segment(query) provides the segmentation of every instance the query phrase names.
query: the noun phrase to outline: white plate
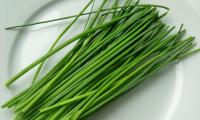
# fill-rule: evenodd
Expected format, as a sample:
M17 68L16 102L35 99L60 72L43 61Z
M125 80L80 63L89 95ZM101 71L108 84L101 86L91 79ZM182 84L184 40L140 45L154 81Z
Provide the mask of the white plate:
M15 30L9 31L4 30L5 27L12 25L22 24L29 22L65 16L74 14L81 10L88 0L9 0L0 0L0 79L0 103L1 105L12 96L14 95L30 83L30 74L18 81L9 89L4 86L5 81L20 70L44 53L62 29L66 22L52 23L45 25L32 27L24 31ZM200 78L199 74L200 68L200 55L197 54L179 63L175 66L171 66L155 75L152 79L145 82L135 89L124 95L110 104L106 106L90 117L93 120L200 120L200 93L199 95L200 87ZM160 3L171 8L171 9L168 15L164 20L171 24L179 25L183 22L189 34L196 36L196 41L200 47L200 30L199 32L200 25L200 1L196 0L180 0L150 1L146 0L147 2ZM6 109L0 109L0 120L11 120L13 116L12 112ZM65 37L66 39L70 37L74 34L80 31L79 27L81 23L80 21L75 28ZM71 48L69 46L66 50Z

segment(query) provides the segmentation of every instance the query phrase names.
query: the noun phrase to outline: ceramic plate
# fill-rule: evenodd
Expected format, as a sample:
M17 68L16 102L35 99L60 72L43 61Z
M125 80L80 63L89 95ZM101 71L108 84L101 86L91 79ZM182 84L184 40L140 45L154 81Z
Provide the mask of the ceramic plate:
M89 0L0 0L0 80L0 103L1 105L12 96L29 85L31 80L31 72L22 78L9 88L4 87L5 81L26 66L46 52L47 49L70 20L63 21L30 27L26 29L10 30L6 30L3 28L10 26L28 23L71 15L77 14ZM101 109L89 118L92 120L200 120L200 93L199 95L200 87L200 54L197 54L174 65L172 65L161 71L147 81L138 86L137 88L129 92ZM170 9L168 16L164 19L167 23L180 26L183 23L189 34L196 36L197 46L200 46L200 0L146 0L146 2L160 4L168 6ZM6 109L0 109L0 120L12 120L14 114L10 111ZM65 39L69 38L81 31L80 27L82 24L81 19L76 25L65 37ZM50 62L54 61L58 58L55 56ZM71 45L64 50L68 51L71 47Z

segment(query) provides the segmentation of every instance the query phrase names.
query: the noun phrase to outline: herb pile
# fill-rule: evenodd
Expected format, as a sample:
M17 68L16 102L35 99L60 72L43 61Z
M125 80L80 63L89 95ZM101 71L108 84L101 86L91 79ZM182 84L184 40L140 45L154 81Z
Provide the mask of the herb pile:
M107 103L118 97L129 90L133 88L143 81L148 79L148 77L152 75L169 64L187 57L195 52L199 51L199 49L193 51L195 44L193 36L184 37L186 30L181 26L179 30L175 32L175 27L171 27L160 20L167 15L168 8L163 6L146 4L139 4L139 1L126 0L123 4L119 4L119 0L112 0L113 4L108 7L108 0L103 0L98 10L94 11L95 1L91 0L78 15L42 22L26 25L12 27L8 29L33 25L69 18L75 18L58 37L52 46L45 55L38 59L20 72L14 77L7 81L6 85L8 86L17 80L27 72L38 65L38 68L33 79L33 84L22 92L17 95L3 105L3 107L12 108L16 115L15 120L76 120L85 119L91 114ZM47 59L74 41L77 41L76 45L58 62L39 80L38 77L44 64ZM66 41L58 45L57 44L63 36L75 23L82 15L88 15L88 17L83 32ZM85 14L85 12L91 4L92 6L91 12ZM158 9L166 9L166 13L161 14Z

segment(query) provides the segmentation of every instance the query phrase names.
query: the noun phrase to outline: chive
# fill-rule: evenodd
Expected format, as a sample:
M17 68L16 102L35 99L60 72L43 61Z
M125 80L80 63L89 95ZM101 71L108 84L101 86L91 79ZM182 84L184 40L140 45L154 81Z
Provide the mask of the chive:
M4 28L8 30L10 29L14 29L17 28L26 27L34 25L42 24L52 22L63 20L73 18L79 16L77 15L73 15L71 16L65 17L49 20L44 21L33 23L22 25L20 25ZM136 7L145 6L151 6L163 8L167 10L169 10L169 8L164 6L159 5L147 4L142 4L144 5L141 4L136 6ZM81 16L95 13L97 12L95 11L91 12L81 14ZM135 5L130 5L132 6L125 6L126 7L135 7ZM106 11L111 9L104 9L101 11ZM124 6L123 7L116 7L119 8L124 8ZM117 8L112 8L115 9Z
M2 107L12 108L16 114L15 120L41 120L45 119L52 120L74 120L87 119L87 117L108 103L132 89L136 87L141 83L158 72L169 64L173 64L177 61L189 56L199 51L199 49L194 49L196 44L193 36L185 37L185 31L182 24L177 32L174 32L175 26L170 27L165 23L163 23L161 19L166 16L168 11L160 15L158 8L162 8L169 10L167 7L158 5L144 4L139 4L139 0L134 2L131 0L124 1L121 7L118 0L113 1L107 8L108 0L103 0L97 11L94 11L95 0L91 0L81 12L74 19L65 29L61 34L48 52L43 56L24 69L8 81L7 85L11 84L17 80L27 72L39 64L41 66L50 57L66 46L77 40L77 42L71 51L64 55L49 71L25 90L14 97L4 104ZM84 14L85 9L92 3L91 11L88 14L83 32L64 42L60 45L56 45L60 39L73 25ZM34 79L36 79L42 67L39 68L35 75Z
M27 24L23 25L20 25L4 28L8 30L10 29L13 29L18 28L31 26L41 24L52 22L63 20L68 19L70 19L79 16L77 15L71 15L73 16L69 16L55 19L43 21L34 23ZM88 15L90 15L95 13L98 11L91 11L93 12L82 13L81 16ZM112 9L117 9L125 7L133 7L131 6L125 6L121 7L114 8ZM100 11L104 12L102 11L107 11L111 9L104 9Z
M48 52L52 51L56 45L61 39L63 36L72 26L78 19L81 15L88 7L93 1L94 0L91 0L84 8L72 22L64 29L58 37L50 48ZM33 78L33 83L34 83L38 76L45 62L46 61L43 61L38 68Z
M95 92L93 91L91 92L89 92L79 96L77 96L71 99L61 102L49 107L42 109L41 112L44 112L49 110L54 109L61 106L65 105L78 100L82 99L91 95Z
M130 13L128 14L127 14L118 18L115 19L111 21L104 24L100 25L97 26L82 33L81 33L69 40L56 47L55 49L48 53L43 56L28 66L21 71L15 76L8 81L7 81L6 85L9 86L11 84L20 77L38 64L45 60L46 59L50 56L57 52L69 44L73 42L81 37L82 37L97 30L105 27L111 24L113 24L118 21L122 19L132 15L134 13Z

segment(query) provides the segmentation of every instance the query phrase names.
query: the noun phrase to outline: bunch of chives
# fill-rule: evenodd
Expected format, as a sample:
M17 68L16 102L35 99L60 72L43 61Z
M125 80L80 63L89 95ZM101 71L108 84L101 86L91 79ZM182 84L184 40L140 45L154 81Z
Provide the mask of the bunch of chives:
M93 10L95 1L91 0L78 15L47 21L25 25L7 28L10 29L44 23L69 18L75 17L73 21L68 25L58 37L46 54L28 66L7 82L6 85L10 85L31 69L38 65L39 66L34 76L32 85L11 99L3 105L3 107L12 108L16 115L15 120L41 120L45 119L50 120L74 120L85 119L91 114L107 103L113 100L129 90L135 87L144 80L148 80L148 77L152 75L169 64L182 59L200 50L193 50L194 46L195 46L194 37L191 36L184 38L185 30L181 27L178 31L174 33L175 27L171 27L164 23L160 20L167 14L165 13L160 15L159 12L158 7L164 8L168 10L167 7L157 5L143 4L139 4L139 1L126 0L123 5L119 4L119 0L113 0L112 6L106 7L109 1L107 0L102 0L102 3L96 11ZM44 63L50 57L74 41L77 41L76 45L47 72L41 79L37 80ZM87 14L89 15L84 28L83 32L64 42L57 46L57 44L61 39L82 15L86 15ZM85 11L91 4L92 6L91 12L85 13Z

